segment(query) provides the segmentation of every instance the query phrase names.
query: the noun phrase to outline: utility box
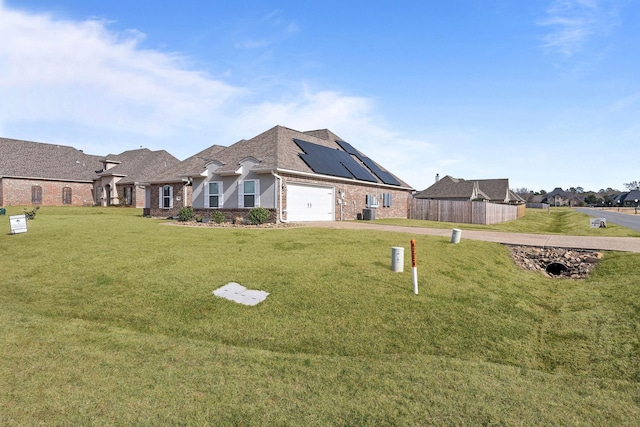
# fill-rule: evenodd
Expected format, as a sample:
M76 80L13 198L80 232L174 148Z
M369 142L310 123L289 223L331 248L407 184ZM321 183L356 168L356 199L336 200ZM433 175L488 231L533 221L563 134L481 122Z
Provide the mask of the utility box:
M362 216L363 220L375 220L375 209L369 208L364 208L363 211Z
M457 244L460 242L462 230L455 228L452 231L451 243Z
M397 272L403 272L404 262L404 247L392 247L392 254L391 267L392 271Z
M6 209L2 207L0 207L0 215L6 215Z

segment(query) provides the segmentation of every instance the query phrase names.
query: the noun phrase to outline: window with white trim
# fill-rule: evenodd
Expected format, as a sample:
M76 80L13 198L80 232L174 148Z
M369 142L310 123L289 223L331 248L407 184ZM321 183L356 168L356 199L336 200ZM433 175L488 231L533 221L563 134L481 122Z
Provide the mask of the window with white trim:
M383 193L383 207L391 207L392 205L392 194L390 193Z
M215 181L206 183L205 184L205 208L223 208L223 185L222 181Z
M239 182L238 193L238 208L252 208L260 206L259 194L260 192L259 188L260 180L245 180Z
M164 209L171 209L173 206L173 187L168 185L159 188L159 208Z

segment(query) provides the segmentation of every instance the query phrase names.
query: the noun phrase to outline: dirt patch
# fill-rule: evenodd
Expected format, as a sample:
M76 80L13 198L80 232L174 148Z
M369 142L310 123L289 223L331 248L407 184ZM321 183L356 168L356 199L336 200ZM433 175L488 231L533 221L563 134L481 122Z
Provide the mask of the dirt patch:
M557 278L585 279L604 255L599 252L590 250L557 248L545 248L526 246L517 246L509 245L511 249L511 254L514 261L517 265L527 270L538 271L549 277Z

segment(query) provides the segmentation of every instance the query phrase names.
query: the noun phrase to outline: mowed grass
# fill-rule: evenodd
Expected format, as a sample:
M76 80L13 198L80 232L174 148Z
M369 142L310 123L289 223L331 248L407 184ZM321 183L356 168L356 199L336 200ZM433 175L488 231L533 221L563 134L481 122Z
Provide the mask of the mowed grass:
M549 210L539 209L527 209L525 216L517 220L489 225L461 224L455 223L393 218L381 219L376 219L373 223L403 226L449 229L455 227L470 230L481 230L539 234L563 234L579 236L635 237L640 237L640 232L609 222L606 228L591 228L589 221L592 217L570 208L553 208Z
M505 246L468 240L452 246L446 238L357 230L337 230L296 227L281 229L244 229L172 226L163 221L142 218L140 210L111 208L42 208L23 235L0 234L0 326L0 425L576 425L631 425L640 420L640 254L608 252L588 281L556 280L516 268ZM211 291L231 281L271 293L266 301L252 308L212 296ZM409 239L417 240L419 296L412 293ZM395 274L390 268L392 246L405 246L405 272Z

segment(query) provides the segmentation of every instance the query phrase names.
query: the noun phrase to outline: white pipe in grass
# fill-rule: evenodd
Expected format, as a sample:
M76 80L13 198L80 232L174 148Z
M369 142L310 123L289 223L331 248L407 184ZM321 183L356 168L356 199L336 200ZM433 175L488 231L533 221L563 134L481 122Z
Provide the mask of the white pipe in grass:
M418 295L418 285L417 270L416 247L416 243L414 239L412 239L411 242L412 267L412 272L413 286L414 294Z

